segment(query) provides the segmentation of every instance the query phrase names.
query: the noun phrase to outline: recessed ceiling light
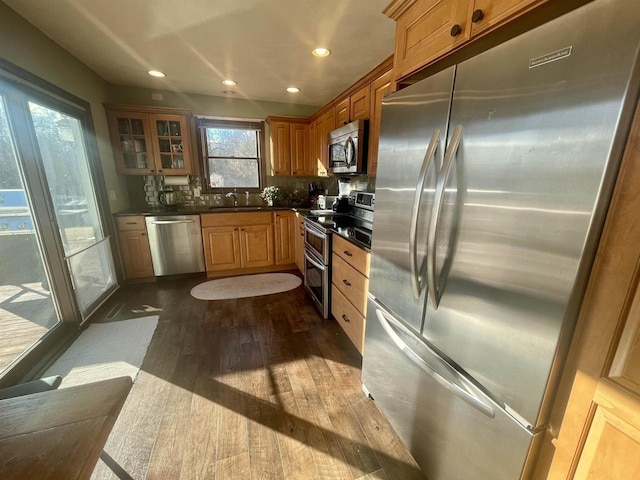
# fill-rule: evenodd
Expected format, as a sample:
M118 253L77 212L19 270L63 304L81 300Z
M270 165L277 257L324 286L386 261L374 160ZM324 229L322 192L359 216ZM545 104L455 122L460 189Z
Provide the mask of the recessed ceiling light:
M291 93L296 93L300 92L300 89L296 87L289 87L288 86L287 91Z
M163 72L155 70L150 70L149 69L148 74L154 77L163 78L166 76Z
M325 57L331 54L331 52L329 49L321 47L314 49L312 52L313 55L319 57Z
M223 91L224 94L235 94L236 92L228 90Z
M238 83L230 79L227 79L222 81L223 84L229 86L236 86L237 84Z

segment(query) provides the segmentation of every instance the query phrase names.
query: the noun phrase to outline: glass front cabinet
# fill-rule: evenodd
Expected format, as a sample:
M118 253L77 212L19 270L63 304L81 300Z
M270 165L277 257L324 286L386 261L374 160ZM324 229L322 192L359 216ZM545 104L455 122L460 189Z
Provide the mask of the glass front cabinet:
M193 165L190 126L190 116L189 112L173 113L166 110L150 109L143 111L130 110L115 106L106 106L112 145L118 171L123 174L134 175L185 175L193 173Z

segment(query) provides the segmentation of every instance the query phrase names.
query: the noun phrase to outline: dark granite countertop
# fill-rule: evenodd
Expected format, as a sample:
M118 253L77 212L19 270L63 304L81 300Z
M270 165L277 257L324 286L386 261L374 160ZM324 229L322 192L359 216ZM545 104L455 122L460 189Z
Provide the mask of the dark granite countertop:
M189 215L211 213L239 213L283 211L290 210L296 211L306 215L309 211L309 208L286 207L249 206L229 207L215 207L199 206L195 207L181 206L173 208L154 208L148 207L134 207L112 214L115 216L157 216L180 215Z

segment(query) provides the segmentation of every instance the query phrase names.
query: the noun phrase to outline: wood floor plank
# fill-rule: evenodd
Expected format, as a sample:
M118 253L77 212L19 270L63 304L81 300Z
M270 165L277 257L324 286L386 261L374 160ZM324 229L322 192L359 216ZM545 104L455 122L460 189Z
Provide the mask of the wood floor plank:
M323 480L317 473L312 452L303 423L298 420L299 413L293 392L285 392L278 395L277 403L281 406L278 416L278 427L277 438L280 451L284 478L288 480Z
M176 369L172 378L168 397L149 464L147 476L151 478L179 478L184 450L190 423L184 421L191 416L193 389L197 368L197 357L194 353L179 357Z
M340 445L345 456L350 466L350 470L354 479L382 469L374 451L370 445L365 434L352 411L350 407L345 407L340 410L330 413L330 420L335 432L340 432L340 435L336 435L336 440Z
M408 480L426 480L426 478L389 423L372 400L364 399L351 407L351 408L362 429L374 450L380 464L389 478Z
M390 480L386 475L383 469L371 473L358 478L357 480Z
M217 462L215 479L217 480L250 479L249 457L248 453L243 453L237 455L231 456Z
M211 480L215 478L217 451L218 423L218 415L217 404L213 400L217 386L210 378L204 375L198 375L195 380L185 445L180 474L180 479L189 480Z

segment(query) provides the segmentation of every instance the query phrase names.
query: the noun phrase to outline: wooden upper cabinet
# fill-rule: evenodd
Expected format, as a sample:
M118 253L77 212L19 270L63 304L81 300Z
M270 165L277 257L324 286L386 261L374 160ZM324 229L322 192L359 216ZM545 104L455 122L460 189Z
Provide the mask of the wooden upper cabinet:
M349 123L350 119L350 99L351 98L347 97L335 106L335 122L336 128Z
M335 118L332 110L323 115L322 120L322 127L320 133L320 140L319 144L320 150L320 161L318 165L317 176L329 176L328 161L328 155L329 135L336 127L335 122Z
M368 176L375 176L377 171L379 138L380 132L380 124L383 95L392 91L392 71L387 71L371 83L370 106L369 137L367 169Z
M314 171L310 151L309 130L309 126L306 120L297 119L293 120L286 120L286 117L269 117L267 120L270 126L271 157L272 175L287 175L310 176L314 175Z
M350 121L369 119L370 115L370 99L371 85L367 85L355 93L350 98Z
M274 175L291 175L291 146L290 123L281 121L272 121L270 124L270 137L272 148L271 155L272 171Z
M396 21L396 39L394 63L394 74L396 81L400 80L443 57L453 50L475 38L492 30L497 27L550 0L393 0L383 12Z
M442 56L457 46L467 41L471 34L471 22L469 18L469 0L417 0L397 19L394 67L396 78L403 77L421 67Z
M290 127L291 160L292 168L292 174L300 176L312 176L315 174L311 160L309 134L309 125L300 123L292 123Z
M184 175L193 173L193 164L191 142L190 116L187 112L173 113L170 109L158 111L151 108L107 105L106 107L112 146L118 172L130 175Z
M546 1L547 0L474 0L471 16L471 35L474 36L510 19L512 17L522 14L530 7L534 7Z

